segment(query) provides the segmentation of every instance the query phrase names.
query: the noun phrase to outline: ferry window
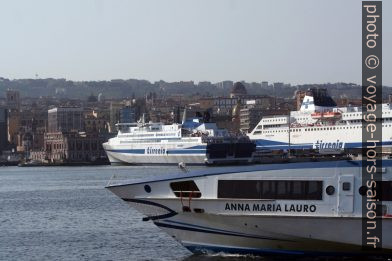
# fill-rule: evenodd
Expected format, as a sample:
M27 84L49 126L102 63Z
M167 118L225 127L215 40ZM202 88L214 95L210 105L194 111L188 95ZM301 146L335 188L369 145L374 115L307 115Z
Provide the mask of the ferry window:
M252 199L270 199L293 200L322 200L322 195L323 181L303 181L281 180L218 180L218 198L229 198Z
M377 187L381 188L377 194L380 195L380 194L382 195L377 197L377 198L382 201L392 201L392 181L381 181L382 186L379 186Z
M293 181L292 184L292 191L293 195L301 195L302 191L304 191L305 188L304 187L305 184L303 182L299 181Z
M347 182L343 182L343 191L350 191L351 187L351 183Z
M174 182L170 183L170 186L176 197L188 197L199 198L201 197L201 193L195 182L192 180L188 181L186 181Z

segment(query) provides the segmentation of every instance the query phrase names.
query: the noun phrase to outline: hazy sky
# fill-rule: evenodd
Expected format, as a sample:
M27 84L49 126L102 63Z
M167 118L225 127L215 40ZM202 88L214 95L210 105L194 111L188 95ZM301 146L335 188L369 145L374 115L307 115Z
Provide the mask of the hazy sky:
M138 79L174 81L185 80L201 81L206 80L215 82L225 80L266 81L282 81L288 83L361 82L361 0L317 0L253 0L36 0L0 0L0 76L8 78L35 78L37 73L40 78L65 78L73 80L101 80L134 78ZM392 86L392 1L383 1L383 83Z

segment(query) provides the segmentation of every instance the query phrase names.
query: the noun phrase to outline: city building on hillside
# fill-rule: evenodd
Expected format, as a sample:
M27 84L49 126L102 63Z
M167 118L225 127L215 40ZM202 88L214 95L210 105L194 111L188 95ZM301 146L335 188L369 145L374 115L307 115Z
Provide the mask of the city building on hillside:
M135 108L134 108L130 106L126 106L126 107L121 108L119 112L120 112L120 123L131 123L136 122Z
M83 111L81 107L59 107L48 110L48 133L57 132L80 131L84 129L83 123L84 123Z
M247 133L253 130L253 129L258 123L262 117L265 113L266 109L261 106L254 101L252 102L248 102L242 109L241 107L239 118L240 116L240 130L243 132Z
M0 108L0 153L8 148L8 129L7 125L8 121L8 110L5 108Z
M100 112L93 110L94 111L85 112L84 117L84 128L85 132L90 133L108 133L109 131L109 119L108 114L100 111Z
M46 110L40 110L33 109L29 110L24 110L20 112L19 117L19 126L16 135L16 142L15 144L18 152L30 153L28 151L39 149L43 147L43 140L44 134L47 129L47 124L48 114Z
M273 86L275 89L280 89L284 88L284 83L282 82L275 82L274 81Z
M232 111L234 107L235 106L239 103L244 106L248 101L253 101L263 108L272 108L275 103L275 98L269 96L261 95L245 95L240 98L238 97L234 98L222 97L212 98L213 107L213 113L216 114L231 114Z
M6 99L7 104L6 104L8 109L11 110L15 110L19 111L20 109L20 104L21 106L20 100L20 96L19 91L9 89L6 91L7 101Z
M216 97L218 98L213 98L213 111L215 112L213 113L226 115L227 114L231 115L232 109L233 111L234 106L236 106L238 102L238 98L220 97Z
M234 85L233 81L224 81L216 83L215 84L215 85L218 89L227 90L227 91L233 88L233 83Z
M18 134L20 127L20 111L16 110L8 110L8 115L7 119L8 123L7 122L8 128L8 141L11 145L16 147L18 143Z
M206 110L212 108L213 108L214 104L214 99L216 98L212 98L208 97L209 98L202 98L197 101L197 103L200 105L197 105L201 108L199 109Z
M293 108L292 103L288 102L282 102L278 104L276 108L272 108L264 106L260 103L256 101L248 101L246 105L241 107L240 114L240 129L242 132L249 133L252 131L264 116L279 115L285 115L295 108Z
M247 91L244 85L240 82L236 82L233 86L233 87L230 93L230 98L241 98L246 95L247 95Z
M109 132L113 133L116 132L117 132L116 124L120 122L120 111L123 107L124 106L123 102L114 102L114 101L110 103L110 118L109 127L110 125Z
M302 104L303 98L305 97L306 93L306 91L301 90L297 90L295 93L295 100L296 106L296 110L299 111Z

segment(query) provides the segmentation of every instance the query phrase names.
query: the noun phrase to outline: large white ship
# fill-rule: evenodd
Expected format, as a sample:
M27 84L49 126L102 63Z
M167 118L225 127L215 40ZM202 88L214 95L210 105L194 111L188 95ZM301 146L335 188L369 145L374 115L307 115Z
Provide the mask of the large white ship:
M332 151L358 149L362 147L362 107L337 107L331 97L327 95L326 90L318 89L312 89L307 92L303 100L300 110L290 112L290 115L280 116L273 116L263 117L250 134L248 135L250 139L256 142L257 149L278 150L287 150L292 149L303 150ZM392 104L382 104L382 147L392 147Z
M145 215L144 221L150 220L178 241L192 252L221 252L269 255L312 255L316 256L333 255L392 254L392 173L392 160L383 160L381 169L382 181L376 185L382 188L381 193L370 193L374 198L369 198L369 192L376 187L363 186L361 161L345 161L306 162L279 164L266 164L225 169L215 168L163 177L147 179L119 185L108 185L108 189L130 205ZM368 251L362 249L363 237L368 235L373 226L369 226L369 230L363 229L362 218L362 202L365 196L370 201L379 201L383 210L378 215L382 224L382 236L368 236L365 246L371 247ZM370 251L381 238L383 250L374 253Z
M107 154L111 164L177 164L181 162L188 164L204 164L206 159L206 153L208 140L212 138L223 137L228 135L227 129L219 129L215 123L202 123L197 119L193 119L182 124L175 124L167 125L160 123L134 123L118 124L118 133L116 137L109 139L103 146Z

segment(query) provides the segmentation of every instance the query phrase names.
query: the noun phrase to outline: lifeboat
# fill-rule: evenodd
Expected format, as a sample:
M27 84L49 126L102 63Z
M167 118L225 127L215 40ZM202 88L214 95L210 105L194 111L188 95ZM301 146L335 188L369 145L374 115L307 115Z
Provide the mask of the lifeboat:
M312 118L319 119L323 117L323 113L317 112L311 114Z
M316 112L311 114L312 118L317 119L330 119L339 118L341 117L341 113L339 112L335 112L332 111L328 112L320 113L322 112Z
M339 112L334 112L330 111L332 112L327 112L323 113L323 117L326 118L339 118L341 117L341 113Z

